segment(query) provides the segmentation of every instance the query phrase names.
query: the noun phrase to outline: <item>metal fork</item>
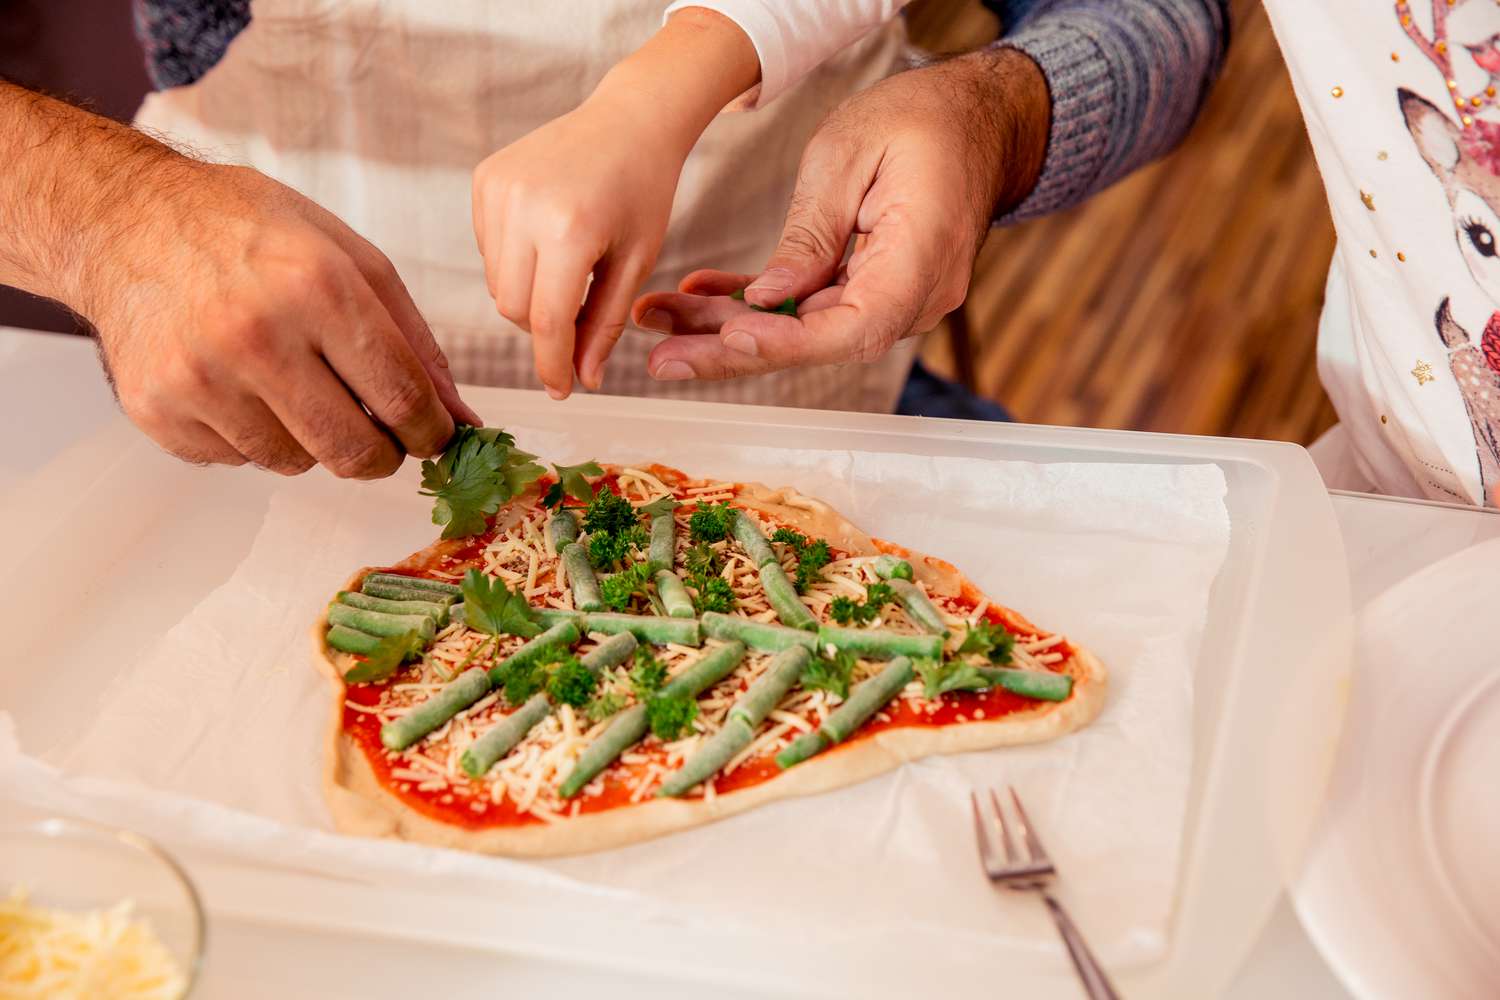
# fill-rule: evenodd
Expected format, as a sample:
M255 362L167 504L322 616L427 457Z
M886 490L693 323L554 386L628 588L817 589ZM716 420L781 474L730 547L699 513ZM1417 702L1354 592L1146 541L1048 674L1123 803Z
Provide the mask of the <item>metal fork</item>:
M1008 889L1038 891L1053 918L1087 994L1093 1000L1118 1000L1118 994L1062 905L1048 889L1058 873L1045 851L1013 787L1007 787L1015 808L1021 841L1025 846L1025 852L1020 851L1012 835L1011 825L995 791L987 790L993 817L987 823L978 793L970 791L977 842L983 869L993 883Z

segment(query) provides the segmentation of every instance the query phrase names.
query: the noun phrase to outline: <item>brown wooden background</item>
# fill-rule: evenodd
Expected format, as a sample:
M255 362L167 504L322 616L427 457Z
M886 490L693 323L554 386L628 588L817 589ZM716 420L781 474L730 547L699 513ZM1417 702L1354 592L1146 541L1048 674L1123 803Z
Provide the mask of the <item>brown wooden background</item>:
M1234 0L1233 40L1227 66L1192 133L1176 152L1071 212L992 233L979 258L967 305L977 387L1029 422L1310 441L1335 419L1316 378L1313 347L1333 233L1326 202L1285 69L1259 0ZM994 20L973 0L923 0L910 12L913 40L937 52L969 48L995 36ZM934 335L923 355L939 372L955 373L947 337Z

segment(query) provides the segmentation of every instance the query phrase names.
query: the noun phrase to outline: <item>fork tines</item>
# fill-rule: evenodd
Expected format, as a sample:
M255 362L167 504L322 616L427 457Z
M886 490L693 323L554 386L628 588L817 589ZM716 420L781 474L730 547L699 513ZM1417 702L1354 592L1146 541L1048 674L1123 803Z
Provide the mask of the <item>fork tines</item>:
M989 810L982 807L978 793L971 791L971 803L979 852L986 875L995 881L1009 883L1024 881L1034 885L1048 881L1055 873L1055 869L1013 787L1007 787L1015 812L1015 819L1011 820L994 789L988 790ZM1013 824L1020 837L1013 836Z

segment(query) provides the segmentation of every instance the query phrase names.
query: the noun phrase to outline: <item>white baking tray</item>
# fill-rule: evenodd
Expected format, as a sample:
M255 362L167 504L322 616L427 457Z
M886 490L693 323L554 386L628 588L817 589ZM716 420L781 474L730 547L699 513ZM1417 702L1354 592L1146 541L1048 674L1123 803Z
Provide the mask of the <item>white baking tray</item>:
M708 404L580 396L562 407L530 392L472 388L465 396L494 423L567 433L586 452L609 456L612 442L641 443L684 434L708 443L930 454L1028 461L1214 463L1226 474L1232 535L1228 557L1212 594L1196 681L1195 755L1171 944L1165 960L1120 974L1120 986L1132 996L1208 996L1229 980L1294 869L1335 746L1348 660L1349 588L1340 536L1327 495L1306 452L1290 444ZM116 658L142 651L228 576L250 547L276 481L252 470L194 469L165 458L122 420L81 441L0 500L0 551L15 554L0 613L12 661L33 668L0 670L0 702L16 719L23 747L45 753L81 729L75 692L107 683ZM272 857L262 869L188 853L214 913L230 918L599 964L682 983L752 986L770 993L837 992L823 957L798 953L777 939L719 941L710 928L665 925L612 909L606 898L590 913L543 914L495 899L277 869ZM997 970L975 955L973 981L998 986L1018 970ZM36 633L34 626L60 611L89 627ZM580 955L575 943L590 939L611 941L612 948ZM1070 992L1077 986L1058 978L1048 985Z

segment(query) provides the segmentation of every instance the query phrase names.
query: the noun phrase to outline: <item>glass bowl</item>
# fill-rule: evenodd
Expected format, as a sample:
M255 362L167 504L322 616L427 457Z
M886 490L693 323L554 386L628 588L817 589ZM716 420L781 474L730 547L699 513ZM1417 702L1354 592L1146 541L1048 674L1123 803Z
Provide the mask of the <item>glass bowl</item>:
M201 966L206 934L205 918L197 890L182 867L160 845L132 831L81 821L52 818L15 825L0 822L0 902L8 899L16 888L23 889L30 906L54 910L82 912L108 910L130 900L133 918L144 918L175 962L183 978L182 998L191 994Z

